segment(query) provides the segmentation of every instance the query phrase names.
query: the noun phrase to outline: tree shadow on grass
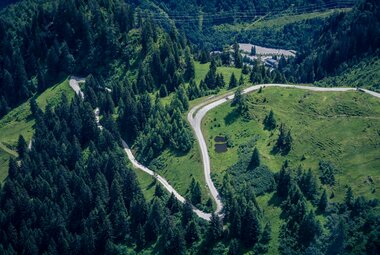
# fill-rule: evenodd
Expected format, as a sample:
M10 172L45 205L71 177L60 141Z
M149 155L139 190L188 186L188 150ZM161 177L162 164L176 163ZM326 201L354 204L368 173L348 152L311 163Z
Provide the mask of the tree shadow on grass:
M278 196L276 192L274 192L272 196L268 202L268 205L276 207L281 207L281 205L284 200ZM280 218L283 219L287 218L289 216L285 214L283 210L281 210Z
M271 149L270 154L271 155L275 155L279 154L280 151L277 145L275 144L273 148Z
M171 148L169 150L170 155L177 157L182 157L188 154L189 152L190 151L186 152L185 152Z
M277 145L275 144L271 151L270 150L270 155L278 155L285 156L289 154L290 150L286 150L282 149Z
M25 120L27 121L25 122L29 122L35 119L32 113L31 114L27 116ZM33 129L35 126L36 125L33 125Z
M281 205L282 201L283 200L279 197L278 196L276 192L274 192L272 196L268 202L268 205L275 206L279 207Z
M229 112L224 118L225 125L230 125L234 123L239 117L239 113L237 111L233 110L234 111Z
M156 179L152 177L152 181L148 184L147 189L148 190L152 189L154 186L155 188L155 186L157 182L157 180Z

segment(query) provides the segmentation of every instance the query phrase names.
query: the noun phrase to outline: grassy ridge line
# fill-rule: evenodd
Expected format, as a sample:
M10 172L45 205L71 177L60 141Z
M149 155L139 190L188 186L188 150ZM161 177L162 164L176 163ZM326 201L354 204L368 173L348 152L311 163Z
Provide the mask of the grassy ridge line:
M335 13L342 12L347 12L351 10L351 8L344 8L340 9L334 9L325 11L308 13L303 14L289 15L282 16L280 15L270 17L270 18L259 21L255 21L251 23L224 24L215 26L213 28L218 31L231 32L238 32L242 30L247 30L247 31L256 29L273 28L279 29L289 24L318 18L323 19L329 17Z
M329 86L344 85L349 84L353 86L365 88L371 88L379 92L380 90L380 59L378 55L374 57L370 57L363 60L357 64L352 67L348 68L343 72L337 76L327 77L315 83L318 86Z

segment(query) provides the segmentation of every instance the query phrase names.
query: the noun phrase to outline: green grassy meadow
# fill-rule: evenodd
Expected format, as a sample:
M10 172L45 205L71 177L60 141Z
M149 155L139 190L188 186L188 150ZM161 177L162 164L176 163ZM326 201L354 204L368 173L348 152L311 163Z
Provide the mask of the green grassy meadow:
M304 169L311 168L318 177L318 163L321 158L329 160L338 167L339 172L336 176L337 183L333 188L325 187L330 195L334 191L335 197L329 201L342 201L347 185L352 187L355 195L362 195L368 198L379 198L380 176L379 170L380 164L379 152L380 148L380 100L360 92L329 93L310 92L296 89L282 88L265 88L262 93L255 93L248 95L251 120L244 120L228 102L210 111L206 116L202 124L203 132L208 145L211 162L211 170L215 180L220 183L228 168L238 161L238 146L249 142L255 136L259 137L256 143L260 153L262 164L266 165L274 172L278 172L285 159L290 160L290 165L297 168L300 164ZM270 222L272 227L272 237L267 254L278 254L280 228L284 221L280 218L281 210L274 191L257 197L258 202L263 211L263 223ZM277 124L284 123L291 129L293 140L293 150L286 156L277 155L271 152L278 136L278 128L272 132L264 130L262 122L272 108ZM214 148L214 138L218 135L229 136L234 146L224 153L215 153ZM317 215L318 220L323 223L327 220L321 215ZM368 176L373 179L373 184L369 183ZM306 157L302 161L302 156Z
M194 140L194 145L192 149L187 153L183 153L179 154L171 150L166 150L157 158L163 165L163 167L156 170L158 174L164 177L182 196L186 197L190 195L189 190L190 185L193 178L200 183L202 195L202 204L205 204L210 196L206 185L204 176L203 171L203 166L198 144Z
M242 70L238 68L222 66L218 67L217 68L217 73L221 73L223 75L225 83L226 83L226 88L228 87L228 83L233 72L238 80L239 79L241 74L242 74ZM194 62L195 72L195 77L194 79L197 85L199 85L200 81L204 79L206 75L209 70L210 63L201 64L198 60ZM170 93L167 97L163 98L161 98L161 102L165 105L171 104L170 103L174 95L174 93ZM189 102L190 108L205 99L203 98L199 98ZM218 93L218 94L227 91L226 89L221 89ZM152 94L152 100L154 100L156 94ZM248 80L248 76L246 76L244 80ZM188 83L185 84L185 85L187 89Z
M242 71L241 69L232 67L220 66L222 67L217 67L217 73L221 73L223 75L225 83L228 84L229 80L233 72L238 80L239 79ZM200 62L196 61L195 62L195 80L198 85L202 79L203 80L209 70L210 63L201 64Z
M356 195L364 195L370 198L379 197L380 181L379 167L380 161L378 154L380 146L380 101L366 94L357 92L331 93L320 93L286 88L265 88L262 93L256 93L249 95L250 113L252 120L248 121L242 119L228 103L210 111L203 121L203 128L206 141L209 147L212 171L216 179L220 181L226 170L238 161L237 150L239 145L248 142L254 135L259 137L257 144L262 160L272 171L277 172L286 158L290 161L290 165L296 167L300 165L305 169L311 168L318 175L318 160L329 160L338 167L337 183L330 191L334 191L336 200L342 199L347 185L351 185ZM278 125L283 123L290 128L293 138L293 148L289 154L285 156L275 154L271 152L278 136L278 130L270 131L264 130L262 122L272 108ZM215 153L213 138L218 135L227 135L231 137L234 146L225 153ZM372 185L368 183L368 175L375 181Z
M29 100L11 111L5 116L0 120L0 142L8 146L13 149L17 142L17 140L20 134L24 136L27 141L31 139L33 132L34 119L31 115ZM70 99L74 96L74 92L69 85L68 80L65 81L52 87L48 89L36 98L36 102L43 111L49 103L53 105L58 103L61 97L62 92Z
M154 180L152 176L149 175L138 169L136 169L131 166L131 167L134 171L136 175L137 180L143 192L145 199L149 201L153 199L155 190L155 185L156 181ZM129 162L128 158L126 156L126 161Z

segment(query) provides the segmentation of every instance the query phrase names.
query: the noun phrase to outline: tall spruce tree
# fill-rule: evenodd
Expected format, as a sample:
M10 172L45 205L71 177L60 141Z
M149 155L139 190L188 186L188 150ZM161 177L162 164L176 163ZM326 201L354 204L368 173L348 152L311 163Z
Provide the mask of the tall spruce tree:
M237 80L234 73L233 72L230 78L229 85L229 89L230 89L234 88L238 85Z
M242 56L241 55L239 50L239 46L236 42L233 46L234 54L234 63L236 68L242 68L243 64Z
M241 231L242 239L243 242L246 247L253 247L257 242L260 235L260 227L258 219L256 213L253 209L252 210L253 206L252 203L250 206L249 204L244 215L242 219L242 227Z
M214 242L218 241L221 237L222 233L223 230L221 221L218 215L217 215L213 213L209 224L207 237L210 242Z
M27 144L23 136L21 134L18 139L17 148L17 152L19 156L20 159L23 159L25 157L27 150Z
M185 51L185 58L186 68L184 73L184 77L185 81L189 81L195 77L195 71L194 62L191 56L190 50L188 46Z
M260 166L260 161L261 163L260 156L259 152L257 148L258 147L255 147L250 160L248 167L249 170L253 170L259 166Z
M323 190L323 192L318 203L318 208L319 212L324 213L326 209L328 202L328 200L326 190Z
M265 117L264 121L264 125L265 129L270 131L276 128L276 122L273 111L274 110L270 110L269 114Z

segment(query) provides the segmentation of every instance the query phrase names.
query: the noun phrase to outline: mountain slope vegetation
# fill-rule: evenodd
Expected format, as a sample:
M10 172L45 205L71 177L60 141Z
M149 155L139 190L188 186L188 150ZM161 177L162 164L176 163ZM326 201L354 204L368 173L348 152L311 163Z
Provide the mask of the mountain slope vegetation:
M62 96L64 96L69 100L73 99L74 93L70 87L67 80L50 88L35 98L31 99L28 101L15 108L0 120L0 151L2 159L0 174L0 181L2 181L6 178L8 170L9 157L17 157L17 145L20 134L29 143L33 135L35 122L31 109L31 101L34 100L41 109L45 110L47 106L54 107L61 101Z
M319 9L327 9L352 6L355 1L327 1L323 0L319 1L308 0L304 1L273 1L269 0L239 1L220 1L216 0L206 1L179 1L166 0L162 1L151 1L155 4L148 4L142 6L147 8L153 12L153 17L157 17L157 21L164 22L166 16L171 17L177 24L179 28L185 32L191 42L201 47L211 48L221 48L227 44L232 44L235 34L231 33L222 33L214 30L213 26L224 24L237 24L241 22L250 22L267 15L271 16L280 14L308 12ZM250 33L252 36L245 37L245 32L238 35L244 38L252 39L261 38L272 38L269 32L264 35L260 34ZM274 46L280 41L271 41L272 45L265 44L268 46ZM254 40L248 42L257 43Z
M0 9L5 7L9 5L10 4L18 2L20 0L3 0L0 4Z
M379 2L374 0L351 1L299 0L210 1L134 0L23 0L0 11L0 174L3 179L0 192L0 254L105 254L109 255L142 254L377 254L380 237L378 175L379 101L361 92L323 94L265 88L251 96L241 95L242 88L261 83L318 82L324 86L377 86L379 37ZM211 154L212 175L223 203L223 214L211 213L215 207L207 186L197 142L185 117L192 107L228 92L236 94L232 104L224 104L210 113L203 124L211 152L214 142L228 151ZM295 58L278 57L278 67L267 67L257 61L243 62L237 40L295 48L299 51ZM181 203L152 177L133 167L121 145L121 137L127 142L137 160L168 180L187 201ZM261 28L244 34L213 30L225 26L237 27L257 20L256 15L266 15ZM79 84L84 96L77 96L67 83L72 76L83 78ZM299 15L286 25L284 18L270 19L271 14ZM211 215L208 221L195 215L194 206ZM327 15L309 14L317 6L322 6ZM337 13L327 10L346 6L353 9Z
M318 38L312 42L308 50L301 54L297 60L297 71L301 82L311 82L332 75L338 75L349 67L359 63L363 59L368 58L365 61L371 62L371 58L378 56L380 44L380 32L379 28L380 22L380 7L378 1L372 0L360 1L354 9L350 12L337 14L331 17L326 25L319 33Z
M194 76L192 59L185 39L173 27L168 33L148 19L136 18L130 6L121 1L58 1L43 1L24 1L5 10L1 18L1 71L2 115L6 114L12 109L33 95L43 97L46 89L57 80L70 74L88 76L83 88L85 101L77 97L71 102L64 98L57 106L46 108L45 112L37 109L32 113L35 121L32 149L27 149L24 137L17 140L18 157L10 159L8 175L1 192L0 198L1 230L0 241L0 254L13 254L29 252L33 254L47 253L98 254L118 254L136 250L155 250L165 253L172 251L178 254L184 253L187 245L196 249L208 229L193 216L191 205L180 206L177 200L163 192L157 184L154 201L147 203L119 146L119 126L130 143L136 143L142 156L145 148L150 148L148 135L155 139L155 150L147 159L152 157L164 147L171 146L178 150L185 150L191 142L188 129L181 116L186 99L183 88L179 89L180 84ZM151 93L160 91L162 97L177 90L170 107L163 107L159 96L151 98ZM93 111L95 107L100 107L104 130L98 131ZM144 132L153 126L157 132ZM14 121L5 115L4 122ZM168 137L173 131L177 137ZM25 205L25 211L18 210ZM188 227L189 234L184 235ZM11 139L5 132L6 139ZM27 200L21 201L20 196Z

